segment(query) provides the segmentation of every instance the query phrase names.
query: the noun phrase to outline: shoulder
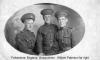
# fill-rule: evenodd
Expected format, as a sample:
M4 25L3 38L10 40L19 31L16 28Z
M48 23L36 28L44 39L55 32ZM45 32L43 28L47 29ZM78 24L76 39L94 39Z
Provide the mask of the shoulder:
M73 28L71 27L67 27L68 32L72 32Z
M51 24L52 26L57 27L57 25L55 24Z
M52 27L57 30L58 30L58 26L56 24L52 24Z
M20 31L20 32L16 34L16 36L17 38L22 36L23 35L23 31Z
M71 27L66 27L71 30L73 28Z
M45 25L43 25L38 28L38 32L40 32L44 30L45 29Z

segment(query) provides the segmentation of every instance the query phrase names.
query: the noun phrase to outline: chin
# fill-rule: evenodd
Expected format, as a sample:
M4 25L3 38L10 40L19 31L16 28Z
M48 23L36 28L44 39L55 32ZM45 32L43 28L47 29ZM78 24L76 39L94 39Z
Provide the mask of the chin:
M51 24L49 23L48 23L46 24Z
M65 27L63 24L61 27Z

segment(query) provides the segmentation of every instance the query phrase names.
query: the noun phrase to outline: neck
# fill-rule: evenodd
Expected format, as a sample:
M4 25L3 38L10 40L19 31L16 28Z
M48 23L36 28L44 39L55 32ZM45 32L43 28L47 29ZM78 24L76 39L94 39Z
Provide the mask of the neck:
M44 24L50 25L50 23L46 23Z
M30 31L32 30L25 27L24 30L28 30Z
M66 26L67 25L63 26L59 26L62 28L65 28Z

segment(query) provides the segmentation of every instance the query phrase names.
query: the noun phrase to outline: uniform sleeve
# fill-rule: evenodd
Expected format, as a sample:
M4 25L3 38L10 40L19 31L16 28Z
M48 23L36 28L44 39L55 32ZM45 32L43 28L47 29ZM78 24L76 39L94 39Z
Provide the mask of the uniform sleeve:
M21 36L20 35L16 35L15 39L16 43L16 47L17 49L22 51L23 52L30 54L34 54L32 51L32 49L28 49L26 45L27 44L23 44L25 43L21 40Z
M70 34L69 38L70 36L70 42L69 46L72 48L73 47L72 40L72 29L73 28L69 27L69 31L68 31Z
M40 28L37 33L36 42L37 44L37 48L39 53L43 53L42 46L42 34Z
M72 30L71 28L71 33L70 37L71 43L71 48L73 48L73 39L72 34Z
M59 38L58 31L55 35L56 40L58 44L58 46L60 50L59 52L62 52L62 48L63 46L62 42Z
M15 43L15 48L18 49L18 41L17 43L18 39L18 36L16 35L15 39L16 45Z
M21 37L22 38L19 33L17 36L16 34L15 42L16 40L16 45L17 47L21 46L26 47L25 43L26 42L22 41Z
M19 49L19 44L20 46L22 42L23 45L23 43L20 38L20 35L18 33L15 38L16 44L16 48Z

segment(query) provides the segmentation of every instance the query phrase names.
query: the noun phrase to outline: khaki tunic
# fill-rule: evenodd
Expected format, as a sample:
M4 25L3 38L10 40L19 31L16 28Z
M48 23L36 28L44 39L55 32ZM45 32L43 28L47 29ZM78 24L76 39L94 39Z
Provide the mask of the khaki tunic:
M56 54L59 49L58 43L55 38L55 35L57 31L57 27L55 25L51 24L44 24L44 25L40 27L37 33L37 40L36 38L37 42L38 52L41 53L43 53L47 55L51 55Z
M71 49L72 47L72 35L71 28L69 27L62 27L64 28L59 28L58 32L56 34L56 38L58 42L59 40L59 46L61 51L65 51Z
M20 51L25 53L34 54L33 50L35 42L35 37L34 33L28 30L24 29L24 30L17 34L15 39L16 43L16 48Z

